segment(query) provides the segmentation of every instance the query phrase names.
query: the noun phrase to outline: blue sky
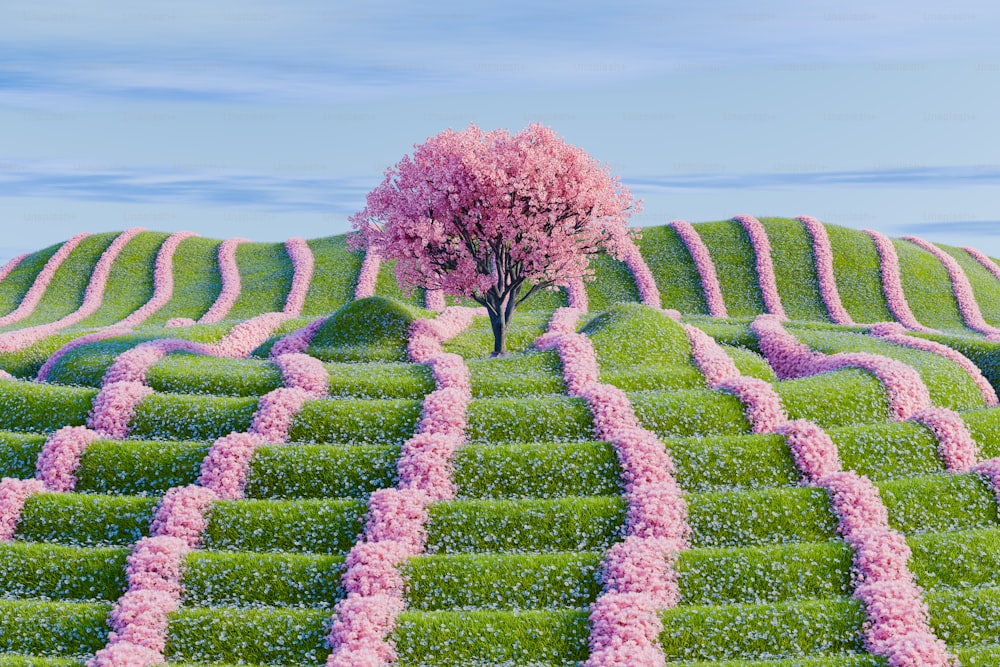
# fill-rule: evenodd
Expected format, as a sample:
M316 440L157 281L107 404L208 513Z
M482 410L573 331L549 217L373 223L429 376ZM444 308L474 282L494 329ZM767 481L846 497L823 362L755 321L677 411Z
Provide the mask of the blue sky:
M207 236L239 235L262 241L340 234L384 169L430 135L469 124L514 129L542 121L613 168L646 204L637 225L720 219L741 213L816 216L828 222L981 247L1000 256L1000 6L986 1L896 3L860 2L538 2L483 3L178 1L154 7L122 2L40 2L2 11L0 31L0 259L23 249L37 249L82 230L103 231L137 225L164 231L190 229Z

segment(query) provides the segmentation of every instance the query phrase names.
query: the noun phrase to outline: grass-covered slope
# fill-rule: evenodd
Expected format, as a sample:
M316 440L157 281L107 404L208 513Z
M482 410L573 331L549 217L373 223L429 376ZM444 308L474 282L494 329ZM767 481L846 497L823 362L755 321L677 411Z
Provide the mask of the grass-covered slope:
M409 362L406 343L414 320L431 317L420 291L405 297L384 265L373 298L353 300L362 258L339 237L309 241L315 265L303 307L250 354L230 359L176 351L153 363L144 381L153 391L136 405L127 438L100 437L83 452L71 491L36 493L20 509L11 539L0 544L0 665L80 665L109 643L109 613L128 585L127 559L169 489L196 483L215 439L251 428L260 397L286 385L269 352L278 337L324 317L304 352L321 362L329 387L327 398L307 400L293 417L287 444L267 443L253 453L242 499L214 501L198 548L183 557L181 605L167 617L165 656L170 664L316 665L325 662L334 609L344 595L345 559L365 525L369 496L400 483L397 464L436 382L428 366ZM741 372L770 385L791 419L809 419L822 427L836 445L844 468L869 477L912 553L907 564L928 603L930 628L965 665L1000 665L1000 517L995 490L981 474L947 471L933 431L915 421L894 421L885 383L856 367L795 379L778 379L748 323L765 309L752 244L739 222L695 224L713 262L731 320L709 319L700 274L682 239L670 227L647 228L638 244L657 282L663 307L681 310L682 323L639 302L639 291L625 263L601 257L579 330L594 345L601 382L623 389L640 423L658 436L672 459L687 502L691 544L675 560L680 603L659 611L664 626L656 641L669 665L688 667L883 667L887 661L864 650L865 607L853 596L852 548L837 535L837 518L826 490L804 485L784 436L754 431L745 406L733 393L711 388L683 326L693 325L712 336ZM442 347L464 359L472 384L464 440L448 466L455 497L429 506L424 553L401 564L405 606L389 636L402 667L468 665L534 667L579 665L589 657L589 607L603 593L602 561L627 532L622 472L613 444L597 440L586 400L569 396L559 354L533 347L565 295L550 291L528 301L513 320L507 358L493 358L489 321L481 316ZM47 382L31 382L41 365L64 344L119 321L153 297L155 256L167 235L147 231L129 242L111 270L101 307L90 318L0 357L0 367L18 378L0 382L0 477L32 479L46 440L59 428L86 424L108 370L120 355L146 341L177 337L209 343L220 341L242 321L284 308L296 269L284 244L241 244L236 253L242 289L224 322L167 328L168 319L204 316L223 291L218 239L188 238L173 258L174 292L142 326L68 350L53 364ZM811 237L796 219L764 218L789 333L818 354L867 353L899 361L917 372L935 406L956 411L986 458L1000 457L1000 411L988 405L968 372L948 358L867 335L867 326L836 326L825 309ZM949 276L937 259L910 243L897 242L904 294L918 320L937 332L918 334L963 352L1000 388L1000 345L969 329L958 310ZM834 272L844 306L858 324L890 320L877 251L868 234L828 225ZM67 258L32 314L7 331L55 321L79 307L95 264L115 234L88 236ZM0 285L0 316L15 309L57 246L27 257ZM965 269L987 321L998 325L1000 282L962 251L944 247Z

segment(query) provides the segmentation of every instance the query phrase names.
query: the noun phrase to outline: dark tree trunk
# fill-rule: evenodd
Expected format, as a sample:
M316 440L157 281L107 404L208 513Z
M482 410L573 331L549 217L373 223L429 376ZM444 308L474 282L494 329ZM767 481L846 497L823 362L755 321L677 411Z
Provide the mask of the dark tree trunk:
M505 313L502 309L495 315L491 312L490 316L494 340L494 349L490 357L495 357L506 356L507 352L506 345L507 333L509 321L504 317Z

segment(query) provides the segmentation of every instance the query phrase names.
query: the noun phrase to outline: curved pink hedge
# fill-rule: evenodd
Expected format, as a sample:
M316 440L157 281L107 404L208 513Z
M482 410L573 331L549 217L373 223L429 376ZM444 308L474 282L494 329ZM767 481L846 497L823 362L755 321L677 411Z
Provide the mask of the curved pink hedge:
M430 310L437 311L443 311L446 306L445 297L442 290L433 289L425 290L425 307Z
M683 492L673 477L674 466L663 445L655 434L641 427L624 392L616 387L600 383L596 354L589 339L575 332L576 323L582 311L572 308L561 308L553 315L548 331L535 342L539 349L556 349L562 362L564 378L570 394L585 399L593 416L595 437L610 441L616 452L622 469L627 505L625 539L609 551L603 564L604 590L590 608L590 656L585 664L589 667L617 665L651 666L664 664L664 655L657 639L663 627L658 610L676 605L679 599L677 573L673 566L677 554L688 547L687 507Z
M577 279L566 285L567 301L570 308L579 310L586 312L589 308L588 297L585 284L582 279Z
M82 321L97 311L103 300L104 290L114 262L127 244L136 236L144 230L140 228L133 228L119 234L102 254L95 267L85 291L82 303L76 311L54 322L0 334L0 352L10 352L22 349L53 333Z
M767 312L782 319L787 319L777 287L772 258L770 241L762 224L755 217L747 215L734 216L733 220L740 223L746 231L752 243L756 259L756 266L760 287Z
M36 479L23 480L5 477L0 480L0 542L6 542L12 540L19 520L23 506L29 496L46 491L44 483Z
M371 297L375 295L378 274L381 263L381 256L376 252L369 250L365 254L358 277L354 295L355 300Z
M902 285L898 256L895 248L891 240L879 232L872 230L862 230L872 238L880 258L880 269L883 286L883 292L890 311L897 321L910 330L924 332L932 332L933 330L923 326L915 317L909 307Z
M7 326L22 320L33 313L52 280L53 276L65 260L80 243L90 235L86 233L81 233L70 238L51 256L35 279L15 310L0 318L0 326Z
M869 331L870 335L878 337L898 345L934 353L947 359L959 365L975 382L988 406L997 406L1000 402L994 388L985 377L980 369L967 357L956 350L940 343L922 338L909 336L906 329L900 323L886 323L874 324Z
M624 261L634 278L640 298L640 303L657 309L661 308L660 293L650 270L638 247L633 240L628 239L627 244L622 249Z
M893 417L897 420L905 420L922 410L932 407L928 390L920 375L910 366L884 356L866 353L841 353L829 355L812 351L785 330L780 320L771 315L760 315L751 325L751 329L758 337L762 353L781 379L805 377L846 368L858 368L869 372L876 376L886 389Z
M930 253L942 263L946 269L952 282L953 293L964 321L973 330L985 334L992 340L1000 340L1000 330L987 323L975 298L973 289L964 271L954 258L936 246L922 239L912 236L905 236L905 240Z
M939 453L948 471L954 473L967 472L975 466L979 459L979 449L961 416L953 410L940 408L930 408L915 414L911 419L926 426L933 433L939 444Z
M67 343L48 358L39 370L36 380L40 382L46 381L51 370L67 353L81 346L123 334L143 322L169 302L173 295L174 288L173 271L173 259L178 247L183 240L197 235L192 232L183 231L174 234L166 239L157 253L154 272L154 294L147 303L122 320L98 331L75 339Z
M0 284L8 277L13 270L19 266L22 261L29 256L29 253L24 253L9 260L0 270Z
M240 238L231 238L223 241L218 250L218 261L222 284L221 290L215 301L208 311L197 320L198 323L213 323L221 321L226 317L240 295L241 289L241 280L238 265L236 261L236 249L242 243L250 242L246 239Z
M811 237L816 270L821 294L831 320L836 324L851 325L855 322L842 304L834 272L832 247L825 226L817 219L807 216L800 216L796 218L804 225Z
M695 229L689 222L682 220L676 220L669 223L672 228L676 231L686 246L699 274L709 313L712 317L723 318L728 317L727 311L714 263L707 248Z
M289 316L296 317L300 315L312 280L314 269L314 257L310 247L304 238L295 237L287 240L285 246L293 264L294 270L291 288L287 297L283 312Z
M973 258L985 268L996 278L1000 281L1000 267L990 258L986 254L975 248L966 246L962 246L961 249L968 253Z
M430 364L436 388L425 398L417 433L405 442L398 463L399 487L375 491L369 498L367 518L362 539L350 551L345 561L346 571L341 582L347 594L336 606L329 641L332 651L326 663L328 667L358 667L364 665L381 665L395 660L395 650L386 640L394 626L396 617L404 608L404 587L399 568L406 560L424 551L429 503L452 498L454 494L450 463L453 453L464 441L467 406L472 397L468 368L460 356L442 352L441 343L461 332L482 309L451 307L433 320L416 320L411 324L408 350L412 362Z

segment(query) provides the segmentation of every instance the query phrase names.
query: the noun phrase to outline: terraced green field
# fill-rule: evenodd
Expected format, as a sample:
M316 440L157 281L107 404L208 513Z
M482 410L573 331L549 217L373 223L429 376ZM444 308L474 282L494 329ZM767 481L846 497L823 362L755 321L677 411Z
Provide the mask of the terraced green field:
M81 321L29 340L15 336L80 309L91 273L115 234L88 236L63 262L32 313L0 330L0 446L0 665L222 664L319 665L352 633L382 633L370 663L409 667L663 664L690 667L813 667L935 664L897 643L875 643L871 626L883 622L863 591L868 565L843 530L843 508L824 485L811 482L785 431L764 427L747 396L712 379L697 346L701 331L743 379L754 378L779 400L784 423L805 419L829 435L842 469L869 478L884 509L888 529L909 547L902 567L919 587L920 633L901 621L892 637L939 641L954 665L1000 665L1000 496L988 469L950 464L947 437L913 414L900 419L898 385L857 363L789 377L751 324L766 311L752 240L738 221L695 224L712 260L730 318L710 318L699 266L672 227L647 229L639 245L660 289L656 304L645 304L626 265L602 256L575 331L592 347L601 385L619 389L640 429L653 435L685 502L683 543L656 565L675 599L651 610L636 601L635 624L609 630L635 650L633 662L610 662L595 651L597 601L618 594L605 565L616 544L641 535L621 444L601 434L596 403L573 388L563 350L538 342L567 296L553 291L528 301L514 319L507 357L493 358L489 321L480 314L436 342L468 373L468 396L458 409L458 447L431 471L446 493L428 496L419 510L379 516L379 490L412 488L418 433L453 433L432 420L438 401L452 398L433 361L414 362L415 321L449 316L424 309L423 293L404 295L383 266L372 297L355 294L362 259L338 237L309 241L312 269L297 263L293 245L244 243L236 250L240 292L221 322L165 326L172 318L202 318L224 291L217 240L185 239L172 258L173 293L142 324L122 329L115 325L154 297L164 275L153 275L166 234L143 232L131 240L114 262L99 309ZM904 387L957 418L974 442L976 463L1000 457L1000 411L987 388L1000 388L1000 343L969 326L941 261L913 244L897 240L903 297L926 331L899 335L950 350L921 348L871 333L871 324L892 318L877 251L863 232L827 226L839 297L856 324L835 325L821 283L814 242L798 220L765 218L788 335L818 359L863 354L909 372ZM381 542L374 525L416 522L418 542L403 558L364 570L358 545ZM1000 280L963 250L944 247L966 270L986 321L999 325ZM56 248L27 257L0 285L0 318L15 310ZM380 585L402 604L385 618L368 617L344 601L375 597ZM173 529L160 522L178 489L213 490L199 510L175 511ZM175 560L178 567L143 570L138 554L156 538ZM232 433L256 438L247 454L225 449ZM306 387L309 393L282 413L270 405ZM166 349L148 360L137 352Z

